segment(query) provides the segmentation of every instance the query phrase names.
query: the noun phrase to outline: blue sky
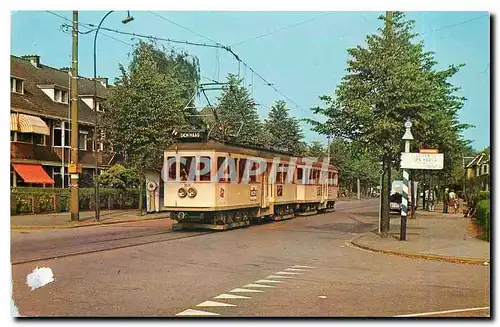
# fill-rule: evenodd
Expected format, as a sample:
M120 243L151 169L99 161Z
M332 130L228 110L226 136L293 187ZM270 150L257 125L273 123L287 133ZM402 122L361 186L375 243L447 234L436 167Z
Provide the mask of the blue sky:
M253 74L241 64L240 73L258 103L260 117L264 119L273 101L282 99L287 101L293 115L297 117L314 117L309 109L322 104L318 97L325 94L332 94L345 72L348 48L363 44L365 36L376 32L381 23L377 18L382 12L166 12L156 11L162 16L222 44L230 46L239 57L297 105L290 102ZM416 21L415 32L421 33L427 50L434 51L439 68L444 68L451 64L467 64L451 81L462 89L459 93L469 99L460 113L460 122L476 125L464 133L465 138L473 141L473 148L481 149L490 144L490 22L486 12L407 12L408 17ZM61 30L61 25L68 22L45 11L18 11L11 15L11 53L15 55L39 54L43 64L58 68L70 65L71 47L71 36ZM134 21L124 26L121 21L126 15L126 11L118 11L111 14L104 23L104 27L130 32L196 42L213 43L205 38L145 11L133 11ZM131 37L104 31L98 35L97 74L113 79L119 74L118 63L128 64L131 46L110 38L106 34L130 44L134 43ZM185 49L200 59L202 77L223 81L228 72L238 73L238 64L228 52L211 48L174 45L176 49ZM83 76L93 76L93 33L79 36L79 73ZM79 11L79 22L97 24L105 13L98 11ZM309 125L302 124L307 141L318 140L324 142L326 138L309 131ZM57 11L59 15L72 19L71 11ZM211 99L219 94L210 90ZM250 40L265 33L270 35ZM198 104L205 105L201 99Z

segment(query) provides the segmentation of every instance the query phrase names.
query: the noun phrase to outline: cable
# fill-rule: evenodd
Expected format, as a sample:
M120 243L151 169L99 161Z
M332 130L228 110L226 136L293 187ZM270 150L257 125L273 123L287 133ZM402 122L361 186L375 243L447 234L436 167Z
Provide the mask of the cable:
M151 11L148 11L149 13L158 17L163 20L171 23L177 26L194 34L199 36L212 42L220 45L218 42L212 39L186 27L179 24L159 14L155 13Z
M267 33L238 42L231 45L231 47L243 44L244 43L248 42L276 33L283 31L287 29L301 25L318 19L333 14L331 13L327 13L320 16L318 16L314 18L299 22L292 24L276 30Z
M440 28L434 29L428 32L425 32L421 34L419 34L419 36L423 36L422 35L435 32L450 28L454 27L467 23L474 21L481 18L488 17L491 15L487 14L479 16L466 20L453 24L444 26Z
M104 33L101 32L101 34L109 38L129 46L133 46L133 44L131 44ZM85 28L89 30L90 31L84 32L80 32L80 34L87 34L95 30L85 25L90 25L80 22L78 22L78 25L80 25ZM72 20L65 17L54 12L50 11L46 11L46 12L58 17L67 21L72 22ZM72 26L70 26L71 28L72 31Z

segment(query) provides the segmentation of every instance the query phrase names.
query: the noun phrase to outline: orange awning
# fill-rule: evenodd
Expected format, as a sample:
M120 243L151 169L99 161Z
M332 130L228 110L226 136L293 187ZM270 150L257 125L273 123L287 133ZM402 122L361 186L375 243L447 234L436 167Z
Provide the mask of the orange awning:
M11 164L15 170L21 177L26 183L41 184L54 184L54 180L48 175L40 164Z

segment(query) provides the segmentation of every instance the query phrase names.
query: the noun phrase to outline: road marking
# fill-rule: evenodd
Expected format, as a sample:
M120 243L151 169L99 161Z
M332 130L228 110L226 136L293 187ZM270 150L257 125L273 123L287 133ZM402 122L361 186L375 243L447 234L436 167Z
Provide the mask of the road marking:
M251 293L262 292L264 291L259 290L247 289L241 288L237 288L232 290L229 292L236 293L243 293L247 292Z
M224 293L219 295L215 297L213 298L215 299L250 299L251 297L237 295L231 294L229 294Z
M298 268L313 269L317 267L307 266L294 265L294 266L291 267L294 268Z
M452 313L460 312L475 311L488 310L491 308L489 307L477 307L479 308L475 308L457 309L444 311L432 312L420 313L414 314L400 315L394 316L397 317L413 317L431 315L441 314Z
M224 303L213 301L206 301L197 305L197 307L234 307L237 305L232 304Z
M270 288L274 288L275 286L266 285L254 284L248 284L243 286L244 287L255 287Z
M285 276L281 276L271 275L266 277L267 278L271 278L286 279L292 279L295 277Z
M283 281L279 281L271 280L263 279L265 280L259 280L254 283L283 283Z
M178 316L217 316L221 314L204 311L198 310L188 309L184 311L177 314L175 315Z
M284 270L287 271L299 271L301 272L306 271L308 270L300 269L292 268L288 268Z
M302 273L290 272L278 272L275 274L282 275L299 275Z

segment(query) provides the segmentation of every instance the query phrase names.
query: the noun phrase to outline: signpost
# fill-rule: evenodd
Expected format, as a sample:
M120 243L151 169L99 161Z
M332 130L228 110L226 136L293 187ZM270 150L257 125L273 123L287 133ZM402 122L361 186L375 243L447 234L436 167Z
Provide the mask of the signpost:
M406 240L406 227L407 221L408 199L409 174L406 169L440 170L443 169L444 161L444 154L438 153L438 149L420 149L418 153L410 153L410 141L414 139L410 129L412 125L411 121L408 119L404 125L406 129L402 139L405 140L405 147L404 152L401 153L401 168L403 168L403 193L401 209L401 219L400 240L402 241ZM411 204L415 207L415 202Z

